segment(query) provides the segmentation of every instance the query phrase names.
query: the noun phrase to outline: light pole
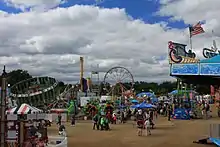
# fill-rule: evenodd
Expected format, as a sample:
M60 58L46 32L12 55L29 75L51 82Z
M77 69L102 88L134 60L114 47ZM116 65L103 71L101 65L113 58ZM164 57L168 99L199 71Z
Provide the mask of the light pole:
M6 125L6 119L5 117L6 113L5 115L6 107L6 95L7 91L6 93L7 85L7 74L5 70L5 65L3 71L2 75L2 79L1 92L1 124L0 131L1 135L0 139L1 147L5 147L6 142L5 138L6 130L5 123Z

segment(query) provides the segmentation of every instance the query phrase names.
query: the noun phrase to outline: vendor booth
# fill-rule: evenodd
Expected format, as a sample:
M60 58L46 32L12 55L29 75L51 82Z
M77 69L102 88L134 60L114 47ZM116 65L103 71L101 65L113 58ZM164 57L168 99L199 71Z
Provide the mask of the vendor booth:
M48 137L47 130L47 126L45 122L48 118L48 114L43 113L43 111L35 107L33 107L27 104L23 104L18 107L12 108L6 111L7 121L7 127L6 140L8 147L16 147L22 143L24 147L35 146L44 146L47 144L48 147L67 147L67 140L66 136L60 137L56 137L52 136Z

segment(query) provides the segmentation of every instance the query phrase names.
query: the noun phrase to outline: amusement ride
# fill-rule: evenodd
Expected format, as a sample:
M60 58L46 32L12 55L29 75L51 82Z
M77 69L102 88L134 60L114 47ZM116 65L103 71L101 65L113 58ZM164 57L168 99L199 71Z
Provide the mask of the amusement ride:
M17 105L19 105L23 103L26 103L36 107L42 108L46 104L48 104L55 100L57 94L58 82L54 78L48 77L35 77L33 78L21 81L17 83L11 87L11 91L10 95L11 99L16 101Z
M104 77L104 82L103 80L105 90L107 91L107 95L116 96L124 96L126 97L132 95L133 91L134 81L133 75L131 73L127 68L121 67L114 67L107 71Z

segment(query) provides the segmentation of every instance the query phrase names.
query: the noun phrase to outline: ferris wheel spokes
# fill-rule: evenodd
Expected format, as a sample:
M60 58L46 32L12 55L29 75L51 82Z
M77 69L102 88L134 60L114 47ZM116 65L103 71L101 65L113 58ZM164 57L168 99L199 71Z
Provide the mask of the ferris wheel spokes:
M134 81L132 74L126 68L122 67L115 67L111 69L105 74L104 81L106 91L110 94L111 93L121 93L123 96L123 94L126 90L130 90L133 89L133 85ZM109 84L113 85L109 88L108 84ZM121 92L118 92L119 91Z

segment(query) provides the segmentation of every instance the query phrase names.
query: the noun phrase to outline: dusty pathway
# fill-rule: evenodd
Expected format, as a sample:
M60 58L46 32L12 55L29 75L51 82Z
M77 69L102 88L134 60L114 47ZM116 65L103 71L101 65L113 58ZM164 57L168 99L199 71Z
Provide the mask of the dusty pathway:
M191 121L179 120L173 121L173 123L168 122L166 118L162 117L157 120L156 130L152 130L152 136L142 137L138 137L136 134L136 128L133 128L132 123L113 125L111 125L112 131L96 131L92 130L92 124L89 122L79 122L76 127L72 127L67 124L68 138L68 147L104 147L102 146L109 147L137 147L139 146L152 147L200 147L205 146L203 145L192 144L193 140L195 140L208 134L208 128L209 124L215 122L219 122L219 118L214 118L210 120L189 120ZM53 127L49 128L51 134L57 133L57 129L54 125Z

